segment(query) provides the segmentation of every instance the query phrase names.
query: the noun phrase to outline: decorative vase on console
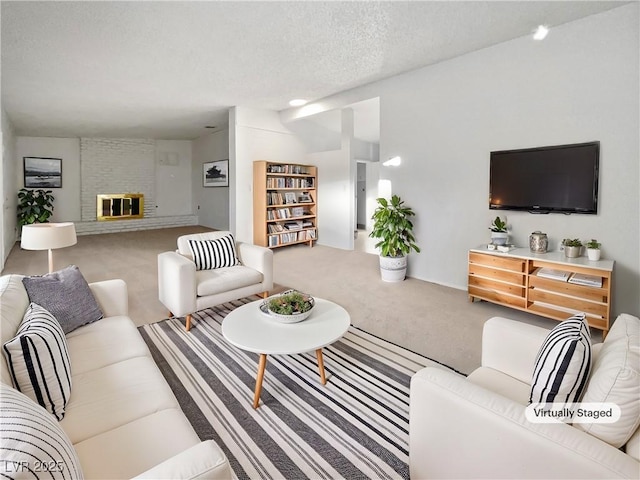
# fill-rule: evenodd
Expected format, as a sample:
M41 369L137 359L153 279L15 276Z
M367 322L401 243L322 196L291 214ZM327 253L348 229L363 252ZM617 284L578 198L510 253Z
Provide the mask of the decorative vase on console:
M564 249L564 253L567 258L575 258L580 257L583 245L579 239L571 239L565 238L562 243Z
M596 261L600 260L601 252L600 248L601 244L595 239L591 239L586 245L587 249L587 253L588 259L592 261Z
M489 228L491 231L491 243L494 245L506 245L508 241L508 237L507 226L506 222L502 220L499 216L496 216Z
M535 231L530 234L529 240L529 245L531 253L546 253L548 246L548 239L547 234L540 231Z

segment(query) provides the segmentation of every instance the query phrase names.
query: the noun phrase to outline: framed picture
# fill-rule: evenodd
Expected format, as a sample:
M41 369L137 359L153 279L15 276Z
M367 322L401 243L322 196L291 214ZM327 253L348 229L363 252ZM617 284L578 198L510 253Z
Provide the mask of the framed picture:
M35 157L23 157L24 165L24 184L25 188L62 188L62 159L57 158Z
M203 187L228 187L229 183L229 159L204 163L203 166Z
M296 195L295 192L285 192L285 204L288 204L297 203Z

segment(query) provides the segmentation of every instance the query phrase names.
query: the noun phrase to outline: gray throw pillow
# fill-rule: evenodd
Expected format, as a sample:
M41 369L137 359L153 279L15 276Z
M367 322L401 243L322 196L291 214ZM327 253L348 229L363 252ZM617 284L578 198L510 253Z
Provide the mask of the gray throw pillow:
M76 265L72 265L64 269L46 275L26 277L22 279L30 301L38 304L50 312L60 324L65 335L84 325L94 322L103 318L103 314L85 279Z

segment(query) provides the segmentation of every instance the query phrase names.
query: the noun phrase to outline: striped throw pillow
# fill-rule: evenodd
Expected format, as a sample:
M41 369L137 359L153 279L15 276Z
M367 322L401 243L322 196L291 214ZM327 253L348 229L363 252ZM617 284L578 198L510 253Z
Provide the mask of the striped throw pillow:
M579 401L585 389L588 379L592 361L590 332L585 319L585 314L581 313L573 316L557 325L548 335L542 345L535 362L531 388L530 403L567 403Z
M0 478L11 478L83 479L83 474L78 457L68 437L51 415L23 394L4 384L0 384L0 431L2 435L0 446Z
M218 239L210 240L189 240L189 245L197 270L207 270L234 266L240 263L237 258L234 239L232 235L227 235Z
M31 303L26 312L15 337L4 344L3 349L14 385L19 390L55 416L58 420L62 420L71 391L71 376L70 361L65 336L60 325L51 313L39 305Z

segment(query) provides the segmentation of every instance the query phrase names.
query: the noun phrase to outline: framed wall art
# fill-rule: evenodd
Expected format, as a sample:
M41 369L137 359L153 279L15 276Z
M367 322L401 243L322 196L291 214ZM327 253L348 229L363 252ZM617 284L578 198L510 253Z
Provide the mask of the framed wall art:
M224 160L203 163L203 187L228 187L229 183L229 159Z
M62 159L58 158L36 157L23 157L24 167L24 184L25 188L62 188Z

